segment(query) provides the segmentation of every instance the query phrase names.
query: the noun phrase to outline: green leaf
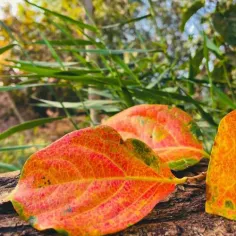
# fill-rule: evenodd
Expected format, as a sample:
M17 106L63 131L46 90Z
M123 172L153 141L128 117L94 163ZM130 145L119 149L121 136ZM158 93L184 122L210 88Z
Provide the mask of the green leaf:
M15 171L21 169L13 165L2 162L0 162L0 169L3 169L9 171Z
M75 45L75 43L79 45L85 46L88 45L93 45L93 43L91 41L79 39L76 39L72 40L48 40L49 43L54 46L68 46ZM35 44L40 44L44 45L46 44L44 40L39 40L32 43Z
M149 14L139 17L130 19L126 21L111 25L102 26L103 29L108 29L118 27L124 26L124 25L135 22L151 17L151 14Z
M133 80L137 82L137 84L141 85L141 82L140 82L138 77L137 76L129 67L119 56L114 56L112 57L115 62L127 73L130 75Z
M197 49L195 54L193 58L191 58L191 70L192 70L189 77L192 78L193 78L198 74L200 70L199 68L202 62L204 56L203 49L204 48L200 48L198 49Z
M11 49L18 44L11 44L4 47L1 47L0 50L0 54L2 54L7 51Z
M75 20L69 17L56 12L37 5L28 1L29 0L25 0L25 2L29 3L29 4L34 6L44 11L49 14L53 15L59 18L72 24L74 24L78 26L79 28L83 29L87 29L91 31L95 32L97 31L96 27L95 27L91 25L89 25L77 20Z
M3 139L4 139L18 132L20 132L26 130L31 129L38 126L51 122L62 119L64 119L64 117L58 117L54 118L45 118L39 119L28 121L24 123L14 126L13 126L5 131L1 133L0 134L0 140Z
M3 92L17 90L24 89L33 87L48 86L53 86L56 84L28 84L24 85L14 85L4 86L0 86L0 92Z
M198 48L200 49L197 49L194 57L190 57L192 56L190 54L189 65L189 70L188 81L187 85L189 94L192 95L194 94L194 83L191 83L196 76L200 71L200 67L203 57L204 57L203 48Z
M33 145L28 145L14 146L0 147L0 152L9 151L14 151L23 150L35 147L38 148L44 147L48 144L31 144Z
M221 103L228 107L232 109L236 109L236 104L228 97L226 93L223 92L218 88L213 85L213 89L218 98Z
M54 58L58 63L61 67L61 68L65 69L63 64L59 56L56 52L55 50L49 42L43 33L40 32L41 37L42 37L44 42L45 42L46 45L49 49L51 53Z
M121 103L120 101L102 100L87 100L83 102L63 102L63 106L66 108L75 109L84 109L85 106L88 109L102 110L107 111L107 110L111 111L111 107L115 108L112 110L117 111L121 110L117 108ZM37 100L42 102L46 104L50 107L63 108L60 102L42 99L34 98Z
M236 5L231 5L229 9L222 13L223 12L217 12L212 15L212 17L213 25L216 30L222 37L227 43L233 46L236 46Z
M68 48L70 49L62 49L62 51L78 52L83 53L92 53L102 55L120 55L126 53L148 53L155 52L159 52L162 50L156 50L138 49L123 49L119 50L109 49L74 49Z
M208 49L220 56L222 55L222 52L220 51L218 46L211 40L206 36L206 35L205 33L206 46Z
M185 25L187 22L191 17L192 16L201 8L204 7L205 2L204 0L200 0L198 1L194 1L190 7L185 10L183 14L180 28L183 33L185 26Z

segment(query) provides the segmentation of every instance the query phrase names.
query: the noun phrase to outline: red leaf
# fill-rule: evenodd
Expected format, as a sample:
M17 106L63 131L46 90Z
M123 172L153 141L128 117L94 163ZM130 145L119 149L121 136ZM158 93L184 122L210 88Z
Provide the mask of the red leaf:
M216 136L214 145L212 149L211 157L207 173L207 177L206 181L207 187L207 191L206 212L223 216L232 220L236 220L236 110L223 117L219 125L218 132Z
M147 144L166 162L168 162L170 168L174 170L179 170L187 168L189 166L196 164L206 153L204 152L202 143L195 137L195 127L192 118L185 112L177 108L171 108L166 105L137 105L121 112L105 121L104 124L112 127L119 132L124 140L128 138L136 138L141 140Z
M46 148L33 154L26 163L24 167L18 184L12 196L12 202L16 210L24 219L28 221L37 229L41 230L53 228L60 232L66 232L70 235L96 235L107 234L119 231L138 221L148 214L157 203L174 191L176 183L184 181L175 178L167 167L161 163L157 155L147 146L139 140L131 139L124 142L115 130L106 126L98 126L98 127L84 129L70 133Z

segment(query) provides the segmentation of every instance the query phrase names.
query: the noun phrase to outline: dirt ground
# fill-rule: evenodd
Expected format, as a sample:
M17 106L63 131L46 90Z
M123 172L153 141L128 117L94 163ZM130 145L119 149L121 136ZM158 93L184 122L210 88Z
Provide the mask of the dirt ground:
M24 122L30 120L40 118L39 114L35 113L30 105L24 104L16 106L10 94L3 91L0 95L0 132L2 132L13 126ZM73 125L66 119L56 121L47 124L43 126L39 127L39 132L42 136L47 138L47 141L53 141L64 135L69 132L73 131L74 129ZM80 115L74 119L81 129L85 125L86 121L85 115ZM49 116L55 116L58 115L52 112L52 111L48 110L47 112Z

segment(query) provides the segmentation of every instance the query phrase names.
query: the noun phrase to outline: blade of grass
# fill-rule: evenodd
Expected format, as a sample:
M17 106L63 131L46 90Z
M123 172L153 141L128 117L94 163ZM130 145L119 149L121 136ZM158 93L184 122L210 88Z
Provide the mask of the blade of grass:
M212 104L212 108L214 108L214 95L213 86L213 82L209 66L209 53L207 45L207 39L208 39L205 33L206 32L203 32L204 46L204 56L206 60L206 65L207 73L209 81L210 91L210 95Z
M113 56L112 58L120 67L124 69L124 71L128 73L131 77L135 81L141 86L142 86L142 84L139 79L128 66L124 61L117 56Z
M59 98L54 90L55 89L49 88L51 92L59 102L64 111L65 114L76 130L77 130L79 129L76 123L72 118L72 117L67 109L64 105L61 99L62 98Z
M6 46L0 48L0 54L2 54L7 51L11 49L15 46L17 46L17 44L10 44Z
M77 52L82 53L92 53L100 55L121 55L125 53L147 53L147 52L151 53L158 52L162 52L162 50L156 49L152 49L148 50L144 49L122 49L118 50L112 49L75 49L69 48L67 49L61 49L61 51Z
M2 162L0 162L0 169L3 169L9 171L15 171L21 169L13 165Z
M110 25L102 26L103 29L108 29L118 27L124 26L124 25L135 22L140 21L144 19L146 19L152 16L150 15L152 14L148 14L140 17L130 19L126 21L115 24Z
M76 20L73 19L69 17L56 12L37 5L33 3L28 1L29 0L25 0L26 3L27 1L27 3L40 9L47 13L55 16L59 18L72 24L78 25L77 26L81 29L87 29L91 31L96 32L97 30L94 26L86 24L80 21Z
M94 108L92 109L97 109L97 110L105 108L106 105L114 105L119 104L122 102L115 100L116 101L104 100L87 100L83 102L63 102L64 106L64 107L74 109L82 109L84 108L84 104L88 109ZM44 100L46 99L33 98L44 103L50 106L50 107L63 108L60 102L56 101Z
M236 109L236 104L228 97L226 93L223 92L218 88L213 85L213 88L215 93L218 97L220 102L226 106L231 108L232 109Z
M61 67L64 71L65 69L65 68L61 60L60 59L60 58L50 43L46 38L44 34L41 32L39 32L41 36L43 39L43 40L49 49L52 55Z
M75 43L78 45L84 46L88 45L92 45L94 44L90 41L89 40L75 39L71 40L68 39L64 40L48 40L49 43L54 46L70 46L75 45ZM44 40L39 40L32 43L35 44L39 44L44 45L46 44Z
M1 133L0 134L0 140L4 139L18 132L20 132L37 127L37 126L44 125L44 124L52 122L58 120L66 118L64 117L57 117L55 118L44 118L28 121L24 123L14 126L13 126L5 131Z
M0 147L0 152L10 151L14 151L23 150L31 148L39 148L47 146L47 144L34 144L32 145L26 145L18 146L14 146Z
M0 92L4 92L9 91L18 90L34 87L50 86L54 86L57 84L41 84L37 83L39 84L34 84L20 85L16 85L4 86L0 86Z

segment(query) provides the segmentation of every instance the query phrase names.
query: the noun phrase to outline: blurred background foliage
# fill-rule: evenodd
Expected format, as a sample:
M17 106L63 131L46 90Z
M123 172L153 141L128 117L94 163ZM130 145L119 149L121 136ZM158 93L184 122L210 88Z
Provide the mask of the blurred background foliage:
M198 137L203 140L206 150L210 151L219 121L229 111L236 108L235 98L236 74L236 2L232 0L207 1L199 0L194 1L160 0L60 0L49 1L43 0L19 1L16 13L12 13L10 5L4 5L0 25L0 123L0 171L7 171L21 168L24 162L31 153L73 130L92 125L130 106L146 103L166 104L179 107L193 116L199 128ZM94 116L90 115L95 111Z

